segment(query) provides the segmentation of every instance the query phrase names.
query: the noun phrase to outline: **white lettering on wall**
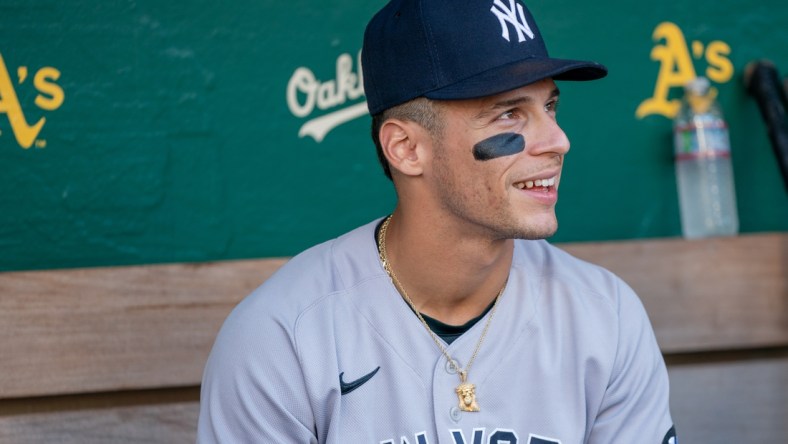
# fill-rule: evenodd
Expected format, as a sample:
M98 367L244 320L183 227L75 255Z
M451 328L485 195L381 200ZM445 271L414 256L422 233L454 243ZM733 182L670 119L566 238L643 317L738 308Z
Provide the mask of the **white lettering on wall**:
M289 110L294 116L302 118L310 116L317 109L323 111L332 110L330 113L311 119L304 123L299 131L299 137L311 136L316 142L321 142L330 131L340 125L354 119L362 116L367 113L366 102L354 104L343 107L348 101L353 101L364 95L360 51L357 57L356 73L353 69L353 58L348 54L341 54L336 61L336 78L323 82L317 79L313 72L307 67L300 67L295 70L287 85L286 98Z

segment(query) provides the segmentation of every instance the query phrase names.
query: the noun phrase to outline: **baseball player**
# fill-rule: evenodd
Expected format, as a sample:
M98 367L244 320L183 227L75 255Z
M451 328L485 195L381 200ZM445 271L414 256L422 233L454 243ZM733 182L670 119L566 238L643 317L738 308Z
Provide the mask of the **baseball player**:
M393 0L371 19L365 34L362 60L365 88L379 157L396 190L399 202L391 214L297 255L234 309L220 331L204 372L198 435L199 443L466 444L676 443L668 402L667 371L644 309L633 291L612 273L568 255L544 241L557 230L555 207L569 141L555 119L560 95L557 80L592 80L606 76L606 69L598 63L550 58L532 15L518 0Z

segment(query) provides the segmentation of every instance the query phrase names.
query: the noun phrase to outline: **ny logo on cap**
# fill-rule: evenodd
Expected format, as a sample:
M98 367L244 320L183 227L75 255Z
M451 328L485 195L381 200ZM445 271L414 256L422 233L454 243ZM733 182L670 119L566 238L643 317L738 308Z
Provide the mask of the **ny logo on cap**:
M515 0L509 0L508 8L501 0L495 0L491 10L497 17L500 23L502 30L502 37L508 41L510 41L507 22L512 25L517 33L518 38L518 42L522 42L526 40L525 35L532 39L534 38L534 34L526 21L522 5L518 2L515 9Z

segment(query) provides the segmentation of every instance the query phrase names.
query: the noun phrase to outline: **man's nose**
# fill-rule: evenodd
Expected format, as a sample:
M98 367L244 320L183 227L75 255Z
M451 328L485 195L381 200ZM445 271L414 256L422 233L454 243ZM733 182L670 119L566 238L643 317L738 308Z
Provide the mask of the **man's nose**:
M537 123L530 132L526 136L526 149L533 155L539 155L547 153L553 153L557 155L564 155L570 150L570 141L553 116L546 114L540 117Z

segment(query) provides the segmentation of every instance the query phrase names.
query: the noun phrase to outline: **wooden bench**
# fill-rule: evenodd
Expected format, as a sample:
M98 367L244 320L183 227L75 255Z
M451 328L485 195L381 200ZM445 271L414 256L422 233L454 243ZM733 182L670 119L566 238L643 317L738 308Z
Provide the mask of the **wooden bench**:
M0 273L0 443L184 443L195 441L201 371L215 336L226 315L245 296L284 263L285 258L208 263L157 265ZM619 274L638 292L648 311L669 366L673 414L682 442L712 443L783 442L788 433L788 233L767 233L694 241L667 239L559 245L577 256L604 266Z

